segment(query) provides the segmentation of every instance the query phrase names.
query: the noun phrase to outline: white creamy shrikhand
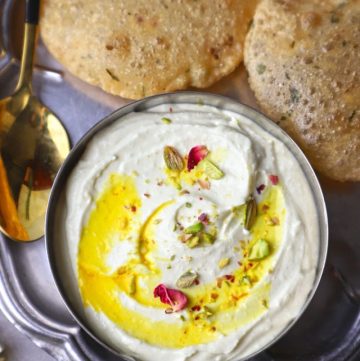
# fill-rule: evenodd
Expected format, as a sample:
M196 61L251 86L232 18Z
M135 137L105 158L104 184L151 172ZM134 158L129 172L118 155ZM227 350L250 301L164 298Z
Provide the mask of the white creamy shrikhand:
M298 163L285 145L250 120L238 114L206 106L181 104L154 108L149 111L128 114L95 135L68 180L66 191L66 234L72 265L78 281L87 319L95 334L116 349L143 360L166 361L199 360L238 360L260 349L277 336L301 311L313 286L318 261L319 235L317 215L310 188ZM154 290L159 285L188 301L178 309L171 292L166 300L154 296ZM169 169L169 163L164 161L164 149L168 146L175 150L183 169ZM206 154L193 169L187 170L190 149L201 145ZM193 280L189 287L182 287L178 280L185 274ZM256 215L248 210L255 205Z

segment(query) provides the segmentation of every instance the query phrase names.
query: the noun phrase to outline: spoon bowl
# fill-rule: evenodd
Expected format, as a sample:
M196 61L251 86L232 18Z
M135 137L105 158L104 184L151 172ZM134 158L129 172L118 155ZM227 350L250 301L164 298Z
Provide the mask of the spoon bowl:
M68 136L59 119L32 94L31 81L34 49L36 42L36 26L38 19L39 0L26 0L26 18L23 50L19 80L14 94L0 101L0 231L10 238L17 241L29 241L36 240L43 236L45 217L50 191L56 174L69 151L70 147Z

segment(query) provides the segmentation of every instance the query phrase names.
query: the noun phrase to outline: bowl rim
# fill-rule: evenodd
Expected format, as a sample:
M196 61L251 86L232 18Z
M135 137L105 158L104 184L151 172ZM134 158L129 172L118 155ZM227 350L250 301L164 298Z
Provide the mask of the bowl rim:
M300 166L309 185L316 208L319 227L319 252L316 273L311 291L297 316L290 321L272 340L256 351L244 357L240 357L237 361L244 361L259 354L270 347L289 331L300 318L313 298L318 287L325 267L328 249L328 219L325 201L321 187L316 175L307 158L299 147L288 134L261 112L238 101L222 95L205 92L191 91L181 91L154 95L124 105L103 118L88 130L73 147L61 167L55 178L49 198L49 203L46 214L45 227L45 241L47 257L55 284L69 312L81 328L95 341L109 351L125 360L136 360L131 356L121 353L99 337L86 324L79 315L69 298L56 266L54 249L55 241L53 240L54 226L56 218L57 201L64 189L67 179L83 153L89 141L100 131L129 113L134 112L145 111L156 106L163 105L189 104L196 105L208 105L222 110L235 112L244 116L282 142L290 151Z

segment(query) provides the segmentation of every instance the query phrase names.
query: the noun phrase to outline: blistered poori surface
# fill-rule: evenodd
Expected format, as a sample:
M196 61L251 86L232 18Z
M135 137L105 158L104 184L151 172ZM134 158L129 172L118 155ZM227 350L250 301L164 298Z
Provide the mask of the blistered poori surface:
M243 43L257 1L237 0L201 0L197 1L187 0L172 1L168 0L140 1L128 0L118 1L74 0L70 3L66 0L45 0L43 8L41 27L42 37L50 52L72 73L87 82L99 86L108 92L128 98L139 98L157 93L185 88L191 86L202 88L208 86L233 71L243 58Z
M337 1L305 0L300 1L290 0L264 0L257 9L251 29L246 39L245 52L245 61L249 74L250 84L256 95L258 101L264 111L294 138L310 159L315 168L331 178L342 181L353 181L360 180L360 6L360 0Z

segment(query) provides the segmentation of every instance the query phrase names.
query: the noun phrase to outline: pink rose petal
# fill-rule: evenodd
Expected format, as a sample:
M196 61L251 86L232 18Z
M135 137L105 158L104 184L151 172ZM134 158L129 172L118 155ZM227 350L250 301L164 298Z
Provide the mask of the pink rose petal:
M270 181L273 185L277 185L279 181L279 177L276 175L269 175L269 179Z
M171 308L166 309L166 313L177 312L185 308L187 304L187 298L185 294L184 294L180 291L173 289L168 288L163 284L159 284L154 290L154 298L159 297L161 302L166 304L170 304Z
M209 152L206 146L204 145L200 145L193 147L190 151L188 156L187 169L190 171L202 160L207 156Z
M209 219L207 214L206 213L202 213L198 218L198 220L202 222L202 223L206 225L209 224Z
M265 185L263 184L259 185L256 189L257 193L260 194L261 194L264 189L265 189Z

